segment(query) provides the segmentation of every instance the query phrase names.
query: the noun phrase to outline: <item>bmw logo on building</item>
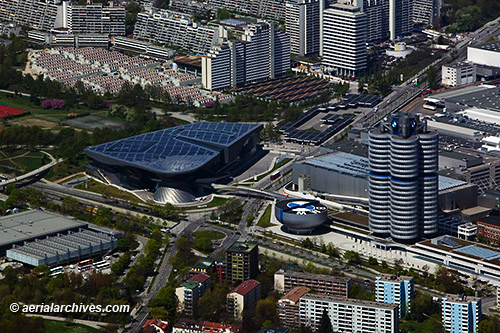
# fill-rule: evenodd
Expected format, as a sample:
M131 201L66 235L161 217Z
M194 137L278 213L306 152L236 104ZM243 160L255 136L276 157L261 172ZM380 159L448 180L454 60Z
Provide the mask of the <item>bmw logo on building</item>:
M280 221L289 232L302 234L305 233L309 233L326 221L328 212L327 207L316 200L304 199L290 199L277 202L275 206L275 215L278 221Z

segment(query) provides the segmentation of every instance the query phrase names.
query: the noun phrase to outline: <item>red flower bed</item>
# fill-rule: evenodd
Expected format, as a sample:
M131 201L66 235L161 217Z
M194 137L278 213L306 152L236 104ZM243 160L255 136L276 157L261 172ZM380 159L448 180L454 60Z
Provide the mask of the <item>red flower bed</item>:
M26 111L10 107L2 105L0 105L0 118L1 118L13 115L18 115L26 112Z

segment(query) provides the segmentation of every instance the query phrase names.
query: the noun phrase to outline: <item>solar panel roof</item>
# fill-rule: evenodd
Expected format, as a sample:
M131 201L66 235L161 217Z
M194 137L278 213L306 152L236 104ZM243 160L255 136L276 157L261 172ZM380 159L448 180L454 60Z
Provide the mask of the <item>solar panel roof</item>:
M221 150L227 148L245 136L261 128L261 124L200 122L147 133L91 147L85 150L87 155L101 162L116 165L130 165L157 173L169 174L193 172L214 159L220 154Z
M483 248L473 245L471 245L456 249L453 251L460 252L471 255L489 260L500 258L500 253L495 251Z

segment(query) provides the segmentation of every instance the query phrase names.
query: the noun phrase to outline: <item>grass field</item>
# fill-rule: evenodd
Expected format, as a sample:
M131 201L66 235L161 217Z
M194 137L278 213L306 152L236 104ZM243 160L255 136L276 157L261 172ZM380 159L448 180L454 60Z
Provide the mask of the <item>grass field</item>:
M12 150L4 150L0 152L0 172L5 173L12 173L17 175L32 171L40 167L48 161L48 160L44 162L45 154L37 151L33 152L23 149L16 149Z
M35 116L24 116L26 117L9 120L9 124L13 125L24 126L37 126L48 129L54 129L60 126L57 122L56 122L38 118Z
M266 208L264 213L259 220L257 224L257 226L265 228L270 227L275 225L271 223L270 222L272 205L268 205Z
M106 185L101 183L94 180L89 181L81 184L75 187L78 189L84 190L104 195L108 197L118 198L128 200L134 202L141 202L136 196L132 194L118 189L112 186Z
M46 332L55 333L96 333L101 331L88 326L83 325L79 324L70 324L66 322L62 321L57 321L44 319L44 325Z
M193 233L193 236L197 238L198 237L206 237L212 240L214 240L223 239L225 236L225 234L221 232L213 230L198 230Z

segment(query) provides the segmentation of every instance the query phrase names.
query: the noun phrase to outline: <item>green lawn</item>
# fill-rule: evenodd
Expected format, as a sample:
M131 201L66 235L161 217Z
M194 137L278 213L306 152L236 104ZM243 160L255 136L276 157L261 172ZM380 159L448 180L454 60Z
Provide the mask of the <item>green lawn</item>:
M198 230L193 233L193 236L197 238L200 237L206 237L212 240L214 240L223 239L225 236L225 234L221 232L213 230Z
M118 189L112 186L106 185L101 183L94 180L91 180L87 182L77 185L75 188L92 192L99 193L108 197L118 198L128 200L134 202L141 202L136 196L132 194Z
M88 326L83 325L79 324L70 324L66 322L62 321L48 320L44 318L44 327L46 332L55 333L96 333L101 331Z
M5 150L0 153L0 172L5 173L14 173L17 175L32 171L38 168L49 161L48 156L44 164L42 162L46 155L40 152L31 152L27 150L23 149L15 149L13 150Z
M79 165L74 165L66 161L57 164L51 168L45 178L51 181L55 181L80 172L84 171L83 165L88 162L84 159L79 161Z
M270 222L272 205L268 205L266 208L264 213L259 220L257 224L257 226L265 228L270 227L275 225L271 223Z

